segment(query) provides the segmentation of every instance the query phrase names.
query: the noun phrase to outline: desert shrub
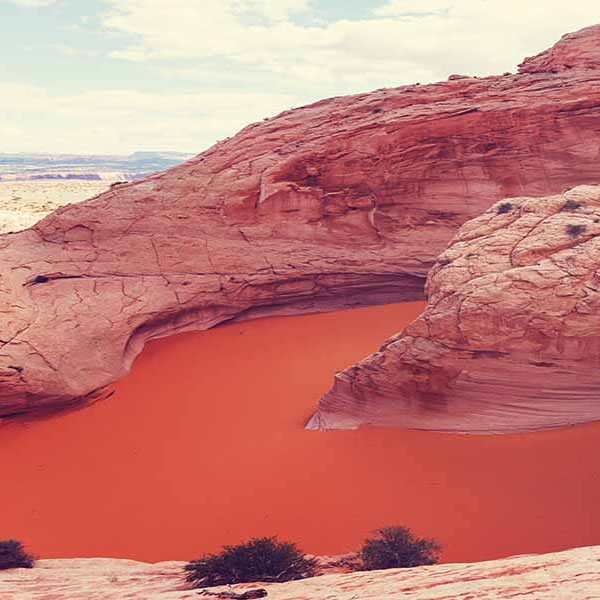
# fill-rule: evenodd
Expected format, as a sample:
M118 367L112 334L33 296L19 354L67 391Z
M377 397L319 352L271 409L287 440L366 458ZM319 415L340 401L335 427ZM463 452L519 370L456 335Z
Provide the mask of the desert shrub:
M438 562L442 546L432 539L418 538L408 528L401 526L391 526L378 529L372 537L366 539L360 551L362 569L367 570L383 569L405 567L411 567L434 564Z
M5 540L0 542L0 570L16 568L32 568L34 565L34 557L26 552L22 543L15 540Z
M498 206L497 213L499 214L503 214L509 212L512 208L512 204L509 202L503 202Z
M566 227L566 232L571 238L575 239L580 235L585 232L587 226L580 224L568 224Z
M233 546L225 546L220 554L206 555L197 560L191 561L185 566L186 580L198 588L227 584L264 581L282 582L309 577L315 574L317 564L315 560L306 558L298 547L292 543L278 541L275 537L253 538L245 543Z

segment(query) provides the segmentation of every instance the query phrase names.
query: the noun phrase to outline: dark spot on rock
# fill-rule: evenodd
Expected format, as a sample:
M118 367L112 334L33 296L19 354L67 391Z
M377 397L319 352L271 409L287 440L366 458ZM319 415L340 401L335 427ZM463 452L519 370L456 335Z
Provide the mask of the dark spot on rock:
M452 220L455 216L456 218L456 213L452 212L438 211L432 210L428 212L430 213L431 218L435 219L448 220Z
M45 283L49 281L49 279L47 276L43 275L38 275L33 278L32 283L36 284Z
M574 239L586 231L586 226L581 224L570 224L566 226L565 230L568 236Z
M570 211L575 210L582 207L582 205L574 200L570 199L563 205L563 206L561 210L566 210Z
M21 411L17 411L0 415L0 420L8 420L12 418L17 417L21 415L25 414L28 412L25 410L19 410Z
M542 367L552 367L556 366L555 363L542 361L531 361L530 365L531 364L535 366Z
M445 266L451 264L452 262L452 260L447 258L443 258L438 261L441 266Z
M512 204L509 202L503 202L498 206L497 213L500 214L504 214L509 212L512 208Z
M474 350L470 352L473 359L492 358L501 358L508 355L510 353L499 351Z

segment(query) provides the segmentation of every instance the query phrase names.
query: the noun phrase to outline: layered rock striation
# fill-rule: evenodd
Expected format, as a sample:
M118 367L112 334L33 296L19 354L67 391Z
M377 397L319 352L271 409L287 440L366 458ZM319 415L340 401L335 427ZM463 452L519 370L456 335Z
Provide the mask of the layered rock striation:
M391 600L454 599L503 600L507 598L526 598L530 600L589 600L600 597L600 547L589 547L543 555L523 556L470 564L449 564L415 568L328 575L280 584L241 584L208 590L213 594L226 591L240 594L249 589L266 588L269 600ZM198 590L190 590L182 580L183 563L169 562L150 564L118 559L55 559L40 561L35 569L16 569L0 572L0 594L4 600L89 600L119 600L126 598L133 600L179 600L199 598Z
M423 314L398 335L388 340L378 352L336 375L334 387L323 398L308 427L320 429L351 428L363 424L470 433L502 433L545 429L600 419L600 380L596 371L600 360L600 186L581 186L562 194L545 198L513 198L496 203L482 215L466 223L438 259L427 280L428 306Z
M0 416L63 406L96 398L108 384L125 374L147 340L184 330L209 328L229 320L421 298L424 281L434 259L461 225L504 196L558 193L574 185L599 181L600 111L599 26L566 37L552 50L525 62L518 75L457 79L432 85L415 85L326 100L254 124L180 166L137 182L118 186L84 203L59 209L27 231L0 237Z

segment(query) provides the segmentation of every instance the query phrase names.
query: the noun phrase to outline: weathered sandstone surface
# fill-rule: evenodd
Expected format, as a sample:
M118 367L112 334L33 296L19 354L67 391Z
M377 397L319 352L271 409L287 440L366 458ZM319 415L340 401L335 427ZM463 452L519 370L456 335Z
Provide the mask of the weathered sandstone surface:
M600 597L600 547L588 547L550 554L518 557L471 564L450 564L415 568L328 575L282 584L260 584L268 593L267 599L278 600L411 600L458 599L499 600L511 599L544 600L590 600ZM189 590L181 579L181 569L184 563L170 562L151 564L115 559L57 559L39 561L37 568L0 572L0 595L5 600L117 600L124 598L134 600L178 600L201 598L196 590ZM247 584L224 588L211 588L211 592L229 590L239 593L260 586Z
M422 429L477 433L529 431L600 419L600 380L596 372L600 359L600 186L580 186L566 193L546 198L514 198L497 203L484 214L466 223L436 262L427 279L428 304L424 313L400 334L388 340L378 352L336 375L333 389L325 395L308 428L352 428L364 423Z
M252 125L180 166L138 182L122 185L81 204L61 208L27 231L0 237L0 416L89 400L126 371L147 340L184 330L209 328L228 320L421 298L425 278L435 258L462 224L505 196L559 193L574 185L597 182L600 141L600 71L598 67L600 25L562 39L552 51L526 61L518 75L456 79L434 85L408 86L325 100Z

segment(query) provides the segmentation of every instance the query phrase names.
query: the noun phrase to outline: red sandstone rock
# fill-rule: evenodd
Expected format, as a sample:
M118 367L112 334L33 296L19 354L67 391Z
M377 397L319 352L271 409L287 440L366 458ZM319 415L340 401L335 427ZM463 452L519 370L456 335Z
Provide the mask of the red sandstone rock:
M533 57L526 58L519 66L519 73L555 73L568 71L572 69L587 69L596 70L600 69L600 29L596 26L592 26L571 34L564 35L555 46Z
M328 575L278 584L259 584L268 591L268 598L274 600L440 600L465 600L469 598L480 600L505 600L509 598L533 600L589 600L600 597L600 547L589 547L543 555L521 556L499 560L467 564L447 564L434 566ZM179 600L199 598L198 591L187 589L181 574L184 563L172 562L148 564L130 560L110 559L55 559L39 561L37 568L0 571L0 597L4 600L109 600ZM255 584L239 584L210 590L232 590L238 593L259 587Z
M334 388L324 396L308 428L352 428L364 423L420 429L475 433L500 433L535 430L600 419L600 380L596 371L600 358L600 186L581 186L561 195L545 198L515 198L496 204L481 216L466 223L436 262L427 280L428 305L424 313L401 333L387 341L380 351L336 375Z
M433 85L408 86L322 101L250 126L183 165L135 183L123 185L83 203L59 209L30 230L0 237L0 416L93 399L108 384L125 374L146 340L189 329L206 329L228 320L419 298L432 262L461 224L508 195L558 193L576 184L597 182L600 139L600 69L593 69L600 50L588 41L600 31L600 26L570 36L559 54L563 64L569 55L570 70L555 69L552 52L531 73L449 81Z

